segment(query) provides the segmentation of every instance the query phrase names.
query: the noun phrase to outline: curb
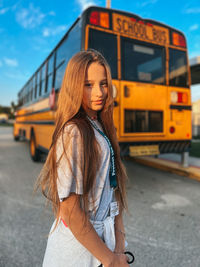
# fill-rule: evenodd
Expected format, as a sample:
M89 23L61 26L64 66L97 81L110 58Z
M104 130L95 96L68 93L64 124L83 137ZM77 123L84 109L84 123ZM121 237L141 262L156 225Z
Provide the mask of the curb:
M190 166L186 168L181 166L179 163L172 161L164 159L155 158L146 156L147 157L128 157L128 159L145 165L159 169L170 172L180 175L184 176L200 181L200 167Z

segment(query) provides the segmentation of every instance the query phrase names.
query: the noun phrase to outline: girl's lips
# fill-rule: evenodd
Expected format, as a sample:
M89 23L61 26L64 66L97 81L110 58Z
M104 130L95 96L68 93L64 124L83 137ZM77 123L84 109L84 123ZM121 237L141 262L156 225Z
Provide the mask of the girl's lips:
M93 103L98 104L102 104L103 102L103 100L96 100L98 101L93 101Z

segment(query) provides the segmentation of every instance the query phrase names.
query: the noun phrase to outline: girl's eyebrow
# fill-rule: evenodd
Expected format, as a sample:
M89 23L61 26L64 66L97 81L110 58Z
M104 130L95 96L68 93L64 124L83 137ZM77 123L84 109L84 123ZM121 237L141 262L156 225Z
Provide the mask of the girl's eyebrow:
M107 78L103 79L99 82L105 82L103 81L107 82ZM93 80L87 80L86 78L85 82L93 82Z

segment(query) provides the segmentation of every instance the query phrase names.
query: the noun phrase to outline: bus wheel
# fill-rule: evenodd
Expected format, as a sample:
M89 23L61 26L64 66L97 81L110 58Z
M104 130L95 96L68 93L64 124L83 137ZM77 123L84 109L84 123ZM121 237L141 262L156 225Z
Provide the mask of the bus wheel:
M20 139L20 133L18 130L16 135L15 130L15 129L13 126L13 137L14 141L19 141Z
M19 141L20 137L18 136L14 136L14 141Z
M36 142L34 132L31 133L30 144L30 153L32 160L36 162L40 161L40 152L38 148L36 146Z

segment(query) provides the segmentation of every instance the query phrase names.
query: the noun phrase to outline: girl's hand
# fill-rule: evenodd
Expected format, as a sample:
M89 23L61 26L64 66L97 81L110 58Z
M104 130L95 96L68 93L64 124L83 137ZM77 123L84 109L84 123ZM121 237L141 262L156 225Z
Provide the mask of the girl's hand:
M114 254L112 261L107 265L104 265L104 267L129 267L128 262L127 264L128 257L124 254Z

